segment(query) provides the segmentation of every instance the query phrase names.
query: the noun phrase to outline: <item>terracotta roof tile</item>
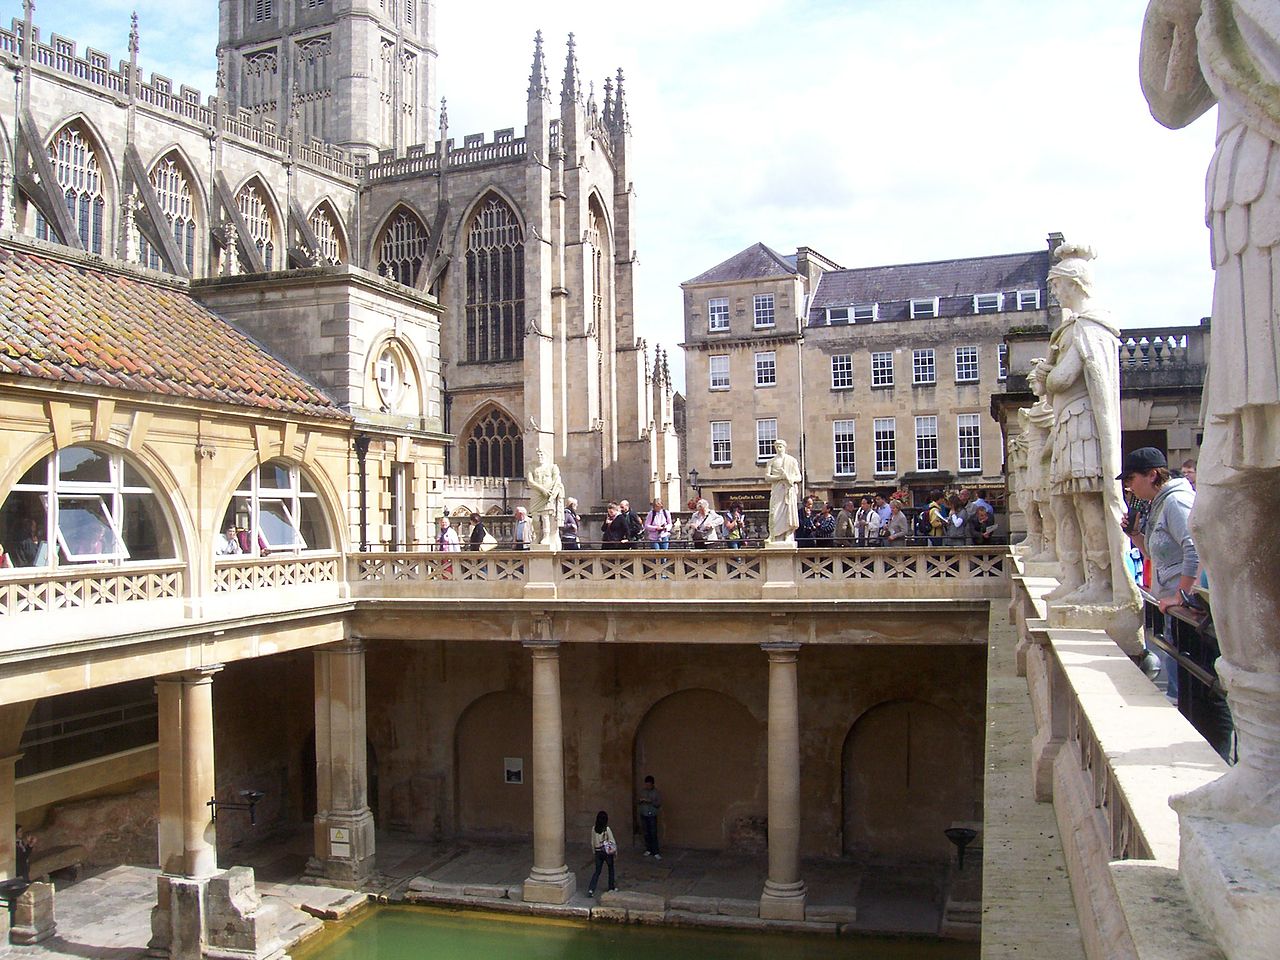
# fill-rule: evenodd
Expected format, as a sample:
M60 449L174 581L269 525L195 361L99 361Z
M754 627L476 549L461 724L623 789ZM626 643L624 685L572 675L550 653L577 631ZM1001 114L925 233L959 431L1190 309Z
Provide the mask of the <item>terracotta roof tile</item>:
M117 386L140 392L190 398L337 419L349 418L326 394L242 332L185 293L137 279L0 246L0 372L58 381Z

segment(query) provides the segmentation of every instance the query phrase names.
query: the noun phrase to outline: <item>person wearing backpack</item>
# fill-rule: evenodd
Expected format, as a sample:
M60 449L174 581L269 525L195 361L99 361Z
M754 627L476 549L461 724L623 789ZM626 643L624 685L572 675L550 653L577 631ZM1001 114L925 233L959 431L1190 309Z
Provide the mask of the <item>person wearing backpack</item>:
M643 527L648 539L648 546L653 549L663 550L668 549L672 528L672 519L670 513L664 507L661 499L656 498L651 501L651 509L644 520Z
M636 512L631 509L629 500L624 499L619 501L620 514L626 527L628 546L632 548L639 546L644 536L645 531L644 522Z

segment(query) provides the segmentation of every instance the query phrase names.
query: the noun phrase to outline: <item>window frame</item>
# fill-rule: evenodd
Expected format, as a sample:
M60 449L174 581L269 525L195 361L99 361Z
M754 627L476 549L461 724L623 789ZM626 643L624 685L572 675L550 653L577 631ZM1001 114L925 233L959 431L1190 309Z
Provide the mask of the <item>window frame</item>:
M874 476L892 476L897 474L896 439L896 417L878 418L873 421ZM888 445L887 452L883 446L886 442Z
M938 448L938 415L918 415L914 417L915 433L915 455L917 472L935 472L939 469Z
M997 344L997 380L1004 383L1008 378L1008 345L1004 343Z
M730 328L730 310L729 297L707 298L707 311L708 333L728 332Z
M832 421L833 461L833 476L846 477L856 476L856 419L841 419ZM847 465L847 469L841 469L843 460ZM847 431L842 432L842 426L847 426Z
M753 298L753 329L768 329L776 326L776 317L775 298L773 294L756 294ZM767 318L762 322L762 315Z
M911 298L909 302L910 319L936 318L939 314L939 298L935 297Z
M1022 311L1027 310L1040 309L1041 299L1041 292L1039 288L1029 290L1017 290L1016 295L1017 310Z
M957 384L974 383L980 382L980 351L977 345L967 344L954 347L955 377ZM962 368L967 372L971 356L972 376L962 376ZM961 351L971 352L966 354L966 359L962 362Z
M223 514L222 527L226 526L228 513L238 522L243 511L247 511L248 521L247 528L251 556L264 549L273 554L295 555L336 551L337 536L319 493L300 465L280 458L274 458L253 467L237 485ZM278 544L272 541L261 521L264 504L278 505L292 534L292 543ZM315 546L309 545L302 529L304 520L303 501L313 501L329 545ZM266 486L261 475L268 468L284 469L288 476L288 486Z
M768 462L775 454L774 445L778 440L777 418L757 418L756 423L756 463ZM772 424L772 436L763 435L762 428L767 424ZM769 444L766 451L761 445L765 443Z
M708 356L708 389L712 391L725 391L731 388L730 358L729 354L716 354ZM718 379L717 361L723 361L722 378Z
M850 318L853 323L867 322L874 322L879 320L879 302L875 302L868 304L855 304L850 307Z
M854 388L853 354L832 354L830 358L831 390L847 390ZM843 370L837 370L839 365L848 368Z
M982 473L981 425L981 413L957 413L957 473ZM974 455L970 458L970 466L965 466L966 440L970 445ZM972 428L972 436L966 438L965 433L966 427Z
M709 463L713 466L723 466L732 464L732 421L723 420L721 421L710 421L709 433L711 450ZM718 445L723 445L724 457L717 457L717 451ZM717 437L717 427L723 427L723 437Z
M932 386L937 384L936 355L934 348L913 348L912 366L913 376L912 382L914 386Z
M876 389L894 388L895 384L895 360L893 351L871 351L871 363L872 375L871 388ZM881 360L886 357L888 358L887 367ZM887 372L887 379L884 378Z
M1003 312L1003 293L998 291L993 293L982 293L973 295L973 314L994 313Z
M775 350L758 351L754 353L755 388L770 388L777 385L777 359Z
M828 307L825 312L827 324L846 324L852 322L852 317L851 308L847 307ZM843 313L843 316L836 316L837 313Z

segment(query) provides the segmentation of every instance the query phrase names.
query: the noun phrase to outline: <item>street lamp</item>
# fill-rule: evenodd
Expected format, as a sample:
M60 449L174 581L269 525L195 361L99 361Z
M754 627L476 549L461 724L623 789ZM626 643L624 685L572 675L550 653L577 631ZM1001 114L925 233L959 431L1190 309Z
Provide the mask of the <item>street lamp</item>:
M690 485L693 489L696 497L700 498L701 494L701 488L698 482L699 477L699 473L696 468L690 468L688 474Z

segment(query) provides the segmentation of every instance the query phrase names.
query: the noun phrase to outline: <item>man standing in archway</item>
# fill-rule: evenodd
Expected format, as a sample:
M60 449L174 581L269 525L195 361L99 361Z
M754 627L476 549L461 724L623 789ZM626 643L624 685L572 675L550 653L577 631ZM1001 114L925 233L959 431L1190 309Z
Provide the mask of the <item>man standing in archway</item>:
M662 860L659 847L657 820L659 811L662 805L661 795L656 788L655 779L651 774L644 777L644 787L639 794L638 805L645 847L644 856L652 856L656 860Z

